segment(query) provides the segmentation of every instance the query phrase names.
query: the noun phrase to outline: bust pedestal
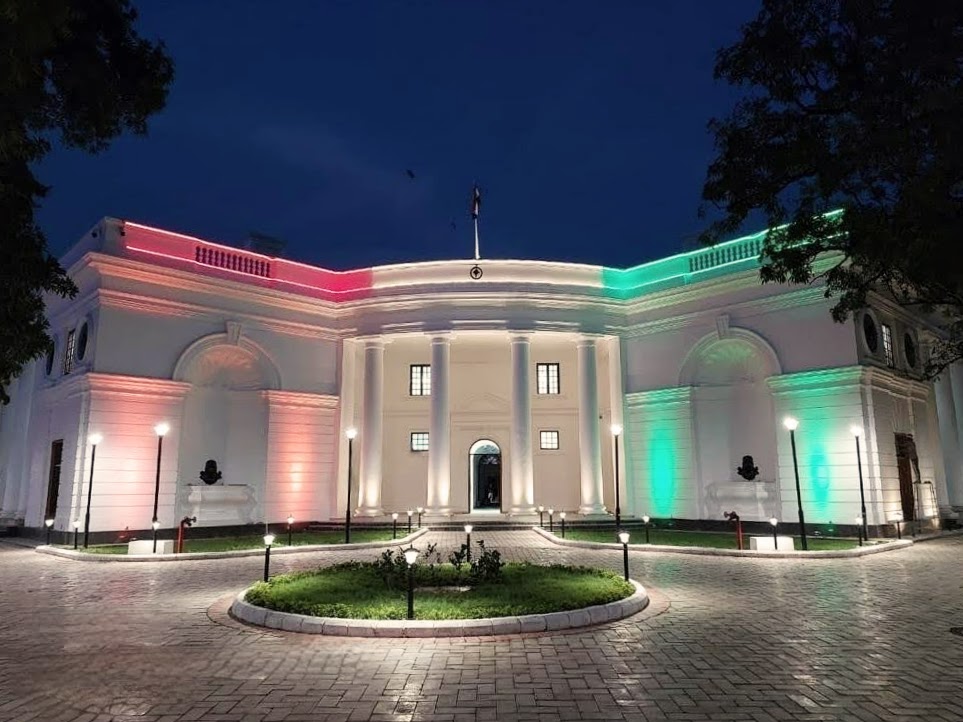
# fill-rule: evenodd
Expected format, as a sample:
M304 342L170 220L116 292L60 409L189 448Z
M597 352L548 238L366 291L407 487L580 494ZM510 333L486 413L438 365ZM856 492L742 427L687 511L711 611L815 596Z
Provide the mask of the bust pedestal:
M190 515L197 517L199 526L244 525L254 523L253 514L255 505L252 488L248 485L230 484L217 484L213 485L189 485L188 503L190 507Z

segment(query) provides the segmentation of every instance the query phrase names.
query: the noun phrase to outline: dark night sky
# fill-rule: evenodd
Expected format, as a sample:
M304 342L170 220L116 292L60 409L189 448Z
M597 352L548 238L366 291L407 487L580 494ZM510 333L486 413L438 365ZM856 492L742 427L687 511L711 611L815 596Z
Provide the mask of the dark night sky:
M696 0L601 2L275 2L138 0L141 33L164 40L176 63L176 77L166 110L152 120L148 138L125 136L99 157L58 150L39 167L41 180L54 186L39 215L54 251L62 252L102 215L131 219L235 245L253 230L287 239L289 256L335 269L411 260L470 257L473 245L467 206L473 180L477 179L484 193L481 221L483 258L545 258L623 267L692 247L692 236L704 227L696 214L712 147L705 123L729 111L737 92L711 77L715 51L737 40L740 26L756 14L759 0Z

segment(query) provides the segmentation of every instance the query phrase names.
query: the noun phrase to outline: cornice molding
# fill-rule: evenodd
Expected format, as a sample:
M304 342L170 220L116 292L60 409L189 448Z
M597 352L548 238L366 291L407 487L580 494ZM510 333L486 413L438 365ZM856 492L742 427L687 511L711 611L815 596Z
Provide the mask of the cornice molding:
M630 409L649 405L663 407L670 405L685 404L691 401L693 387L686 386L625 393L625 406Z
M858 387L865 376L866 371L865 367L859 366L842 367L810 370L799 372L781 374L777 376L769 377L766 381L773 394L777 395L790 394L815 390L840 388L845 387Z
M338 396L327 394L316 394L312 393L272 390L266 390L261 392L271 408L298 407L307 408L337 409L340 400Z

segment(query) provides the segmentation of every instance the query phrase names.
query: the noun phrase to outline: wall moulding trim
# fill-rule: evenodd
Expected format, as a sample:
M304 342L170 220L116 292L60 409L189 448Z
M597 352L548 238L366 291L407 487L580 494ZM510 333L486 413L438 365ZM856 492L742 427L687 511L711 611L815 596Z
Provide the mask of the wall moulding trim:
M191 384L172 380L146 377L140 377L100 373L88 373L87 377L91 393L99 395L106 394L118 394L138 396L149 396L160 398L181 399L191 390Z
M784 374L766 379L767 383L774 394L788 394L819 389L828 389L844 387L857 386L862 382L866 372L866 368L859 366L848 366L835 368L814 370Z
M693 387L683 386L636 392L625 393L625 406L630 409L648 405L657 405L662 406L674 404L690 403Z
M932 382L926 382L904 377L888 369L873 367L864 367L863 385L870 389L883 390L895 395L924 401L928 399L932 386Z
M340 400L339 396L328 394L315 394L303 392L298 392L274 390L267 390L260 392L272 407L301 407L334 409L338 407Z

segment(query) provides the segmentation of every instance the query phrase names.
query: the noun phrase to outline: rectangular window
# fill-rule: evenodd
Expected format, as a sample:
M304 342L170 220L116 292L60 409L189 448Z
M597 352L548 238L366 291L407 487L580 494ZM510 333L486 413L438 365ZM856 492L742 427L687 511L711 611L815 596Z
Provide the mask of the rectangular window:
M421 365L410 365L410 395L415 396L429 396L431 385L431 365L423 364Z
M429 451L429 432L412 432L410 436L410 451Z
M74 357L76 350L75 330L71 330L67 333L65 348L65 353L63 361L63 373L67 374L71 372L73 365Z
M50 460L50 465L48 479L48 487L44 520L55 518L57 513L61 476L61 472L64 440L54 440L51 445Z
M556 430L544 430L540 432L540 448L543 450L559 450L559 432Z
M891 327L886 324L881 324L882 331L884 352L887 365L893 367L895 364L892 333Z
M537 394L551 394L556 395L560 393L559 378L560 363L540 363L536 365L537 377Z

